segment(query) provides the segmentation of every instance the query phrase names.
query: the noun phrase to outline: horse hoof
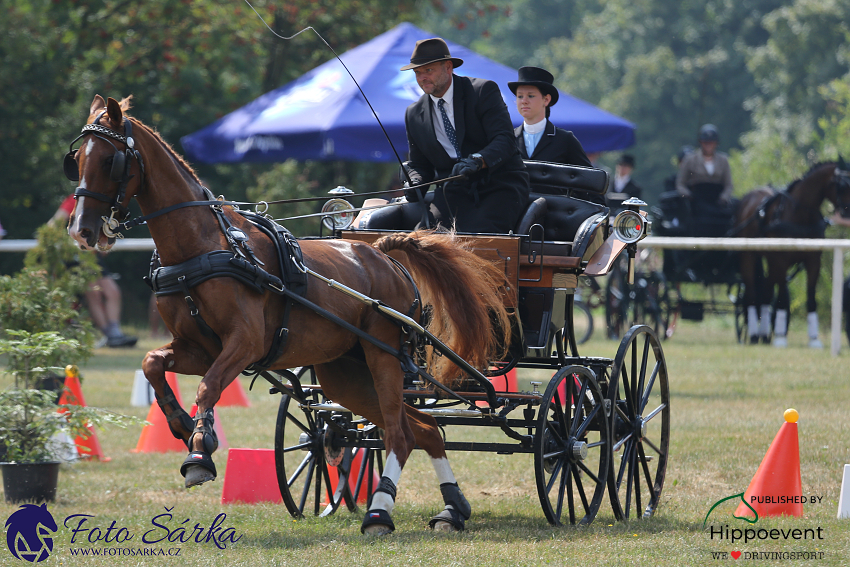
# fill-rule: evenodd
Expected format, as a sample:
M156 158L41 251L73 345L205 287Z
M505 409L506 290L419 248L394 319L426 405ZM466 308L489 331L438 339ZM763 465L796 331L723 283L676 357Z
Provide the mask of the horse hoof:
M787 342L787 338L785 337L777 336L779 337L774 337L773 342L773 346L776 348L786 348L788 344Z
M450 523L442 521L436 521L433 527L434 531L439 531L451 533L455 533L461 531Z
M823 349L824 347L823 343L820 340L816 338L814 339L810 339L808 344L809 348L816 349Z
M185 487L190 488L215 479L215 475L207 469L198 465L191 465L186 468L185 479Z
M382 536L387 535L392 533L393 531L389 526L381 524L373 524L368 526L363 529L363 533L368 536Z

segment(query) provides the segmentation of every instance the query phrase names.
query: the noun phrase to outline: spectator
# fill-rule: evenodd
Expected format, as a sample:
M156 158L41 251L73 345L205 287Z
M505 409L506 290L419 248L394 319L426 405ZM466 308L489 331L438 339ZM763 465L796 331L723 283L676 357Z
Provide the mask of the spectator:
M98 253L98 262L101 266L101 277L90 284L85 296L86 304L96 327L100 330L103 336L94 346L98 347L107 346L115 348L120 347L133 347L137 341L137 337L126 335L120 330L120 318L122 301L120 289L116 282L118 275L106 271L102 263L102 256ZM65 199L49 222L67 224L73 212L76 203L73 195Z

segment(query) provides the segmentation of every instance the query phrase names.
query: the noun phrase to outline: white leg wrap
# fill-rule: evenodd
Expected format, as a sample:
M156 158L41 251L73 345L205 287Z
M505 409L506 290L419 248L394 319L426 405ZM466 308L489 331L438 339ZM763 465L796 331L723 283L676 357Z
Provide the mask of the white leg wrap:
M769 336L771 328L771 309L770 305L762 305L760 309L760 325L759 334L762 336ZM785 335L784 331L782 334Z
M387 458L386 465L383 472L383 477L386 477L393 482L393 485L398 486L398 482L401 472L401 468L395 453L390 453ZM385 492L379 492L374 493L372 500L370 510L377 509L382 509L391 514L394 507L394 498Z
M775 336L780 337L785 337L787 334L788 316L788 312L785 310L777 310L776 314L775 325Z
M437 459L430 459L435 470L439 485L447 483L452 484L457 484L456 479L452 471L447 458L441 458Z
M814 340L818 338L819 330L819 321L817 312L811 312L807 314L808 334L809 339Z
M757 311L756 306L752 305L747 307L747 320L748 336L751 337L759 334L759 324L758 315Z

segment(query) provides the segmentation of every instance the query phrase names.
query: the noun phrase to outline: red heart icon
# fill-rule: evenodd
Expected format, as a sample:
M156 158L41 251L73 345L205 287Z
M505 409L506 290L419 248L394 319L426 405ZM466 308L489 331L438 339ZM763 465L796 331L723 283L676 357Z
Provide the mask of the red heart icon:
M742 552L740 551L733 551L732 553L731 551L731 556L736 560L740 557Z

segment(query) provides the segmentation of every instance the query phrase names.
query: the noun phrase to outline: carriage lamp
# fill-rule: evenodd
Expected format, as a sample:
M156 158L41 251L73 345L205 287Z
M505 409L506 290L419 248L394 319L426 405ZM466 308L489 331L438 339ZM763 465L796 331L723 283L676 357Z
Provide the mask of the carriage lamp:
M623 210L615 218L613 224L613 229L616 237L620 240L628 244L632 244L637 242L646 236L647 232L647 220L636 211L628 210Z
M346 229L353 223L355 216L351 203L341 198L334 198L326 202L320 211L327 214L322 217L322 224L330 230L342 230Z

